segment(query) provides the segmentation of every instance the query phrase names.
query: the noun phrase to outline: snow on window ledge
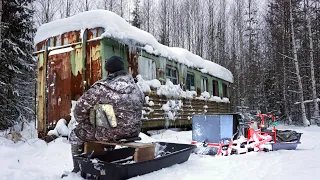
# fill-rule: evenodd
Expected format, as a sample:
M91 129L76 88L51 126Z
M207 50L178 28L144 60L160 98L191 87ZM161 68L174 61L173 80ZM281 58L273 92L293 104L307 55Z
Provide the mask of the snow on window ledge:
M151 92L151 89L154 89L157 93L157 95L162 96L164 96L168 98L176 98L193 99L197 99L211 101L219 102L230 103L229 99L225 97L221 98L217 96L210 95L210 93L205 91L201 93L200 97L196 97L198 92L194 91L183 91L180 85L174 85L168 78L165 85L161 85L160 81L156 79L155 79L148 81L144 80L141 75L137 75L137 84L141 91L147 93ZM146 97L145 101L149 106L153 106L154 104L151 100L149 103L149 97Z

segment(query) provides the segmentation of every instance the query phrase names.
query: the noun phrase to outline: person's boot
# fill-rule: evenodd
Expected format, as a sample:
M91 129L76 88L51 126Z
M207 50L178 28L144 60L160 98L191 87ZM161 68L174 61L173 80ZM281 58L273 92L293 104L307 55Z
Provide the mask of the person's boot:
M73 167L74 167L72 171L70 172L75 173L81 172L80 171L80 169L79 164L77 160L75 160L74 156L76 156L82 154L84 150L84 146L82 145L71 145L71 150L73 162ZM63 178L67 176L69 175L65 173L60 177Z

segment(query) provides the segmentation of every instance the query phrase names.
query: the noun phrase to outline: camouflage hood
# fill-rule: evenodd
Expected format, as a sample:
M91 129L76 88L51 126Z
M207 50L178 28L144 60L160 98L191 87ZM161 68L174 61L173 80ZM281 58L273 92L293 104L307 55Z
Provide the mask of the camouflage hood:
M110 75L105 79L97 82L94 84L100 84L106 87L107 88L111 89L111 90L120 94L128 94L132 93L135 89L136 85L132 77L129 75L124 71L120 71L118 72Z
M84 141L96 140L105 141L114 141L123 138L138 136L141 129L141 124L142 110L144 99L144 95L134 81L131 75L123 71L121 71L110 75L106 78L95 83L88 91L84 93L82 97L78 100L74 110L74 115L75 119L79 124L74 130L77 137ZM90 108L96 104L109 104L113 105L118 124L117 128L108 129L101 127L94 128L90 123L89 118L89 114Z

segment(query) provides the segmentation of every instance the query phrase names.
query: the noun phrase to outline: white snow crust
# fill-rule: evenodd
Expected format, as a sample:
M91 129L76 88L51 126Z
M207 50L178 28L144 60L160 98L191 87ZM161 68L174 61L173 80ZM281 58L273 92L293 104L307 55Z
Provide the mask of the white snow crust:
M129 23L115 13L105 10L93 10L91 11L83 12L67 18L50 22L39 27L34 40L35 44L36 44L48 38L72 31L77 30L81 30L93 28L102 27L106 30L101 36L101 38L106 37L114 38L124 43L136 45L141 47L149 53L165 57L190 67L198 68L202 73L208 73L214 76L227 81L233 83L233 75L229 70L217 64L207 60L205 60L199 56L192 53L184 49L176 47L168 47L159 43L154 36L147 32L130 25Z
M67 121L64 119L60 119L53 130L50 130L48 133L48 135L54 135L58 137L61 136L69 136L69 130L67 126Z
M151 88L155 89L160 87L161 85L160 81L156 79L151 80L147 81L149 80L144 80L141 75L137 75L136 78L138 82L136 83L142 92L151 92Z
M68 48L64 48L50 51L49 54L49 56L63 53L69 52L74 50L74 48L70 47L66 47Z
M288 179L292 180L311 179L317 179L320 175L319 167L320 161L320 128L316 126L305 127L285 126L280 124L279 129L291 129L303 133L301 142L296 151L283 150L271 152L254 152L243 155L234 155L226 157L216 157L192 154L187 162L166 168L144 175L132 178L129 180L148 180L153 179L170 180L176 177L183 180L205 179L226 180L270 179L275 180L281 180ZM23 179L34 180L54 180L61 179L60 177L63 172L72 170L72 160L70 150L70 145L66 138L59 138L47 144L42 140L29 136L30 129L21 133L26 141L22 141L15 143L5 138L0 136L0 170L1 180L19 180ZM183 131L179 132L170 130L165 130L151 137L141 133L142 142L153 142L158 141L190 144L192 137L191 131ZM83 180L79 174L71 173L65 180Z

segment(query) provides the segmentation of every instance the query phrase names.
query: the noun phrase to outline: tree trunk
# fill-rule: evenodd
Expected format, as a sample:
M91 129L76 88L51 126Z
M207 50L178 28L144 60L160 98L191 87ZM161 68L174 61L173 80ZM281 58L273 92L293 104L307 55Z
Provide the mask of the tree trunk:
M305 126L309 126L310 124L310 123L306 116L306 112L304 102L304 98L303 91L302 82L300 74L299 65L297 54L297 51L295 41L295 36L293 22L292 1L291 3L292 0L290 0L290 16L291 32L292 44L294 59L295 66L297 78L298 80L299 92L299 96L301 108L302 114L302 119Z
M311 75L312 87L312 91L314 107L314 116L317 120L317 124L318 123L319 115L319 108L317 100L316 83L314 67L314 56L313 54L314 50L313 45L313 41L311 27L311 20L309 6L309 0L307 0L307 13L306 11L307 19L307 24L309 40L310 63Z
M67 0L66 3L66 17L69 17L70 15L70 11L71 11L70 7L71 3L70 0Z
M150 0L147 0L147 31L150 32Z
M286 88L287 84L286 80L287 76L286 70L287 72L286 66L286 62L285 64L286 57L284 56L282 56L283 74L283 94L284 108L284 112L285 116L288 120L288 124L292 124L292 120L289 114L288 107L287 97L287 93ZM282 24L283 28L282 37L282 54L285 54L285 31L286 33L285 26L285 19L284 21L285 15L284 10L283 8L282 19Z
M120 15L123 19L124 14L123 9L123 0L120 0Z
M89 7L88 0L86 0L85 3L85 11L89 11Z
M1 58L2 48L2 8L3 10L2 5L2 0L0 0L0 56Z

